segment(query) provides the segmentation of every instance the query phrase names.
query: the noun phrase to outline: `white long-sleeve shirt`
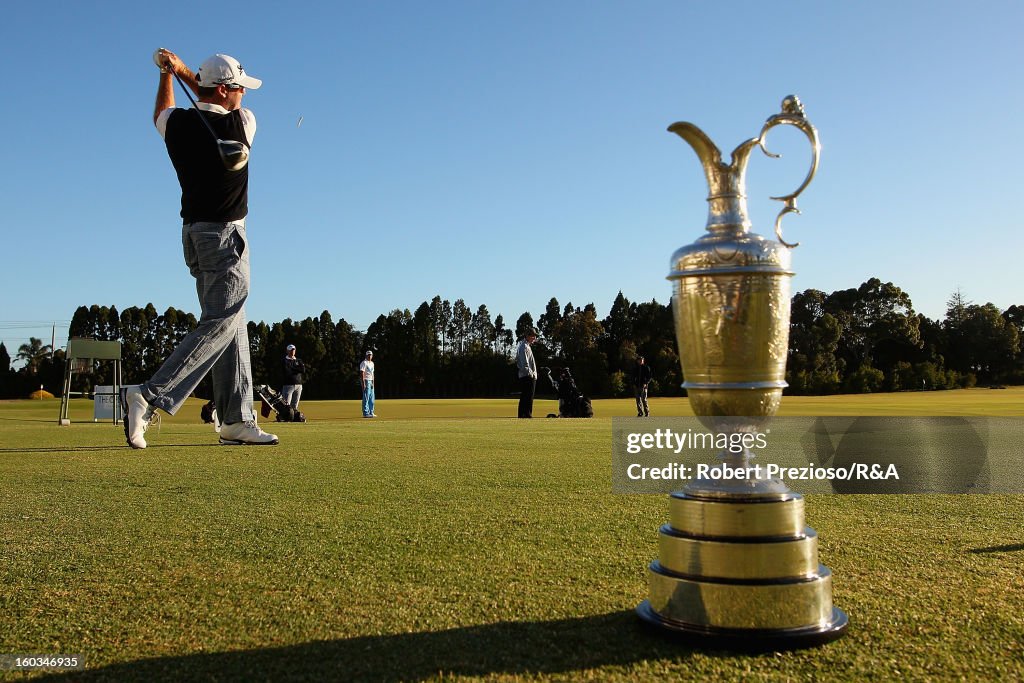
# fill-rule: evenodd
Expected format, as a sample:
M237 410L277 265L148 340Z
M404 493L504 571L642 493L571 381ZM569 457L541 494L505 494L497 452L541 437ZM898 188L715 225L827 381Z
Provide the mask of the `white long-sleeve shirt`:
M518 371L519 378L528 377L533 379L537 379L537 368L532 350L529 343L524 338L520 342L517 349L517 357L516 359Z

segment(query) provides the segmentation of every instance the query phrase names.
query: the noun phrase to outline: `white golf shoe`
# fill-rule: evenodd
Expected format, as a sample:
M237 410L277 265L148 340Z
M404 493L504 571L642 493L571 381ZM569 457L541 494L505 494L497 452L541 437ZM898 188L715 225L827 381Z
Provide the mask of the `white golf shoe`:
M276 445L280 442L276 435L264 432L253 420L249 422L241 422L221 425L219 442L224 445Z
M132 386L120 390L120 398L125 434L128 445L134 449L145 449L147 445L144 435L153 417L154 410L145 399L139 386Z

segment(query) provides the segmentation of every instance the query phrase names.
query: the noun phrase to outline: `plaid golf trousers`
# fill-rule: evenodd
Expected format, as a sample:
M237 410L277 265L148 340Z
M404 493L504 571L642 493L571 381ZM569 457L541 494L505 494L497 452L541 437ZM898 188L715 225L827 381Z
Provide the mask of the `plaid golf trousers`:
M212 372L214 400L220 420L226 424L254 420L250 355L245 309L250 283L249 256L244 221L227 223L199 222L184 225L182 231L184 259L195 280L202 313L197 329L185 337L150 380L142 384L143 395L150 404L174 415L206 375Z

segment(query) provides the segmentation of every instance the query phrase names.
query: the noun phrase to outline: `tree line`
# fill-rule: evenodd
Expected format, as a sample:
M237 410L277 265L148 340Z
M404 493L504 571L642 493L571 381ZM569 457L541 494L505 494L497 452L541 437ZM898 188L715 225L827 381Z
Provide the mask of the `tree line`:
M437 296L413 310L395 310L381 315L363 332L342 319L335 322L328 311L301 321L248 322L254 383L281 387L285 345L294 343L307 368L303 396L312 400L359 397L358 365L367 350L373 350L378 369L377 397L508 397L516 393L515 345L528 327L537 327L542 335L533 348L539 366L570 368L579 388L592 397L625 396L631 392L630 377L637 355L644 355L654 374L650 395L673 396L684 394L671 306L652 302L630 302L620 291L603 319L592 302L580 307L552 298L537 318L524 311L511 326L502 315L493 316L483 303L474 310L461 298L452 303ZM1024 357L1021 352L1024 306L1015 305L1002 312L991 303L978 306L954 291L943 319L935 321L915 312L910 297L897 286L872 278L857 288L825 293L811 288L793 296L787 376L789 394L821 394L934 389L1024 383ZM121 341L123 374L126 384L148 378L197 323L194 315L171 307L161 314L150 304L118 311L114 306L80 306L73 315L68 336ZM15 373L8 350L0 343L0 397L22 397L42 385L56 395L61 391L65 355L33 339L16 353L23 366ZM94 363L75 376L73 390L83 391L111 381L110 363ZM210 386L201 384L196 395L207 397ZM551 391L543 377L537 390Z

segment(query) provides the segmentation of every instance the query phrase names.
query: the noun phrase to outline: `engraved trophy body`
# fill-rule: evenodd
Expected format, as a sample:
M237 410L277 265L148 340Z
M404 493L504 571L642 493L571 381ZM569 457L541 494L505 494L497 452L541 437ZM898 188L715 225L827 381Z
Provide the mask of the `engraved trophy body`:
M668 279L672 281L675 329L687 393L693 410L705 425L718 432L760 431L778 409L784 387L790 313L791 245L781 238L781 220L787 213L799 213L795 200L816 174L820 150L819 138L795 95L782 102L782 112L767 119L759 136L737 146L728 165L708 135L689 122L676 123L668 128L689 143L700 159L709 185L707 235L673 253ZM747 648L785 649L828 642L844 634L848 617L831 603L831 572L818 562L816 532L804 524L804 499L780 481L747 477L722 480L698 479L670 496L670 521L659 532L659 557L649 567L650 597L636 609L642 619L666 630L704 642ZM793 194L773 198L785 203L775 222L776 242L751 232L746 206L745 175L750 153L756 148L773 157L764 145L767 132L777 125L792 125L803 131L812 144L813 162L807 177ZM750 451L734 454L721 453L724 466L749 470Z

